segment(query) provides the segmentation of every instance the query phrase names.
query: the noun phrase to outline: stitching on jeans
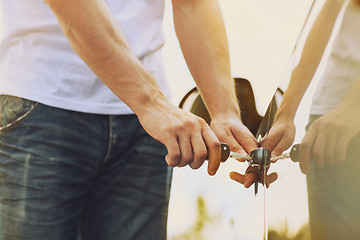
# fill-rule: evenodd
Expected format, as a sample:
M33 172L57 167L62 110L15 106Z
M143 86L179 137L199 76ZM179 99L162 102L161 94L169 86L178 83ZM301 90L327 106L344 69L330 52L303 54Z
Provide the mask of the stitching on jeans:
M112 129L112 119L110 115L109 117L109 133L108 148L107 152L104 158L103 162L107 162L111 151L112 143L112 134L113 136Z
M39 105L39 104L37 101L25 114L18 118L14 121L5 125L6 126L0 127L0 131L6 130L6 129L11 127L15 125L32 114Z

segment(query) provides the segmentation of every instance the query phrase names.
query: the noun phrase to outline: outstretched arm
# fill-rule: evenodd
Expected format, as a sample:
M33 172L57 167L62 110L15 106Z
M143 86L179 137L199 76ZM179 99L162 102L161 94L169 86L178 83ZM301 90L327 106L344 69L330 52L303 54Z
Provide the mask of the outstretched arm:
M217 0L172 0L173 6L175 30L179 40L184 57L209 111L212 118L211 127L221 141L228 143L233 151L242 152L250 152L257 147L257 142L248 129L241 122L239 105L235 92L234 81L231 75L228 44L223 20L219 5Z
M100 79L123 101L131 108L138 117L143 127L150 135L164 144L168 148L167 163L171 166L184 166L188 164L194 168L200 167L208 155L210 161L208 171L212 175L216 173L220 160L220 143L214 134L203 120L170 104L161 92L152 76L144 67L132 51L122 30L105 1L101 0L46 0L47 4L55 14L64 33L75 51Z
M332 32L336 20L343 4L346 0L327 0L319 14L311 30L305 43L301 58L297 67L293 70L288 88L284 94L283 100L276 114L274 123L268 135L263 140L261 144L266 144L267 148L272 151L272 155L280 155L285 150L290 147L293 142L295 135L295 127L293 121L298 107L304 94L312 79L320 62Z

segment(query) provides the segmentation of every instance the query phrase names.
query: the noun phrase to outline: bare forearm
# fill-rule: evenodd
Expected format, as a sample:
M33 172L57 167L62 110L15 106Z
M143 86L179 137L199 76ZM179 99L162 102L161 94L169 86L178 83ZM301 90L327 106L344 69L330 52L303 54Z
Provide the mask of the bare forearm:
M291 119L295 118L296 111L318 67L332 32L335 22L345 0L328 0L324 5L313 26L305 43L302 55L299 63L292 73L288 88L284 95L283 101L279 109L279 114L285 115Z
M73 48L77 53L109 88L123 100L137 115L142 126L148 134L165 145L169 153L165 158L168 164L173 167L182 167L188 165L195 169L200 167L207 158L209 160L208 169L209 174L215 174L220 164L221 154L219 141L204 120L190 113L175 107L162 95L156 83L150 74L143 66L132 52L124 34L108 8L105 0L47 0L48 4L55 14L65 34L69 40Z
M224 25L220 9L216 0L201 0L189 1L173 0L175 29L185 58L189 68L197 84L209 110L212 118L222 115L229 114L235 114L239 115L239 110L234 89L234 82L231 76L230 68L228 44Z
M160 92L155 81L133 53L122 30L104 0L64 0L60 1L52 0L45 1L55 14L64 33L75 51L102 81L122 100L136 113L141 112L145 104L157 97L163 100L164 98Z

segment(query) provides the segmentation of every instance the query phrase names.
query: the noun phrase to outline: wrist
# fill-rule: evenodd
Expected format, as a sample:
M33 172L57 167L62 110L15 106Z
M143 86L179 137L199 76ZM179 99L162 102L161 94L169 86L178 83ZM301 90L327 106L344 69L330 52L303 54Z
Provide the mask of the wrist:
M293 111L294 107L289 107L284 104L280 106L275 115L274 121L283 121L289 122L289 121L293 122L295 117L296 111L297 110Z
M220 105L217 109L210 112L210 114L212 121L216 121L220 120L222 121L225 119L240 119L241 121L240 109L238 105L236 104L225 104L224 102L224 105Z
M139 118L144 115L146 115L149 113L155 113L163 111L166 111L167 108L172 107L172 105L168 99L162 94L160 90L156 89L150 89L152 90L142 92L138 96L134 98L134 102L133 103L130 107Z
M285 92L281 103L275 115L275 121L279 118L293 121L295 117L297 110L302 98L302 91L299 95L299 92L294 92L296 88L297 87L289 87L286 92Z
M228 92L225 94L218 94L213 96L216 96L212 98L210 103L207 106L210 115L212 119L236 118L240 118L240 112L241 112L240 108L239 103L236 97L235 92Z

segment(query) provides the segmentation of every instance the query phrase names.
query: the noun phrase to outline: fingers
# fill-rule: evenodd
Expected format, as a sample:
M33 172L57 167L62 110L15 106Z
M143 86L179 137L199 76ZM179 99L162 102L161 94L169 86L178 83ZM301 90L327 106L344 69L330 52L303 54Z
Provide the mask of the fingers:
M165 142L164 143L168 151L168 153L165 158L166 161L169 166L174 167L178 166L180 162L181 154L179 145L176 138L172 138L174 139L169 139L169 141Z
M299 149L300 168L303 173L308 174L310 171L310 163L312 160L317 167L321 167L326 164L330 164L340 162L344 160L346 156L346 150L348 143L348 138L343 136L345 134L338 134L335 127L329 135L329 130L325 122L321 118L314 122L304 137Z
M193 169L197 169L201 167L204 162L207 158L208 154L207 148L203 139L201 135L196 135L191 139L193 155L193 161L188 165Z
M222 140L222 141L226 143L230 146L231 150L232 151L243 154L247 154L247 153L239 143L232 137L230 138L231 137L227 138L226 138Z
M225 142L230 146L231 151L242 153L246 154L257 148L258 148L258 144L256 140L252 134L247 127L243 124L238 116L227 119L213 119L211 123L211 128L214 132L220 141Z
M181 167L183 167L187 165L192 163L194 158L194 155L192 146L191 141L185 138L181 138L178 140L181 154L181 156L179 164L176 166ZM197 147L196 144L195 147Z
M215 134L211 131L210 127L205 127L202 132L202 136L207 147L208 159L209 160L208 167L208 171L209 175L215 175L219 167L221 160L221 148L220 143Z
M338 141L335 150L336 159L335 162L340 162L345 161L347 149L348 145L350 141L348 137L346 136L342 136Z
M294 124L291 121L291 125L290 123L286 124L275 124L260 142L260 146L265 148L271 151L271 156L276 156L280 155L287 149L291 146L294 140L295 136L295 132L296 132Z
M317 167L321 167L326 164L330 164L339 163L345 160L347 147L349 143L349 138L346 136L340 134L324 135L319 134L315 141L313 145L311 158L315 163Z
M260 142L260 146L267 149L271 151L271 156L274 157L278 156L282 154L284 150L286 150L288 147L285 148L283 139L283 135L279 136L272 135L270 134L271 135L266 135ZM278 160L274 161L275 162Z
M158 138L166 147L168 151L168 153L165 159L168 165L172 167L183 167L189 165L192 169L196 169L200 168L206 159L209 159L208 169L209 175L214 175L219 167L221 160L221 150L220 143L216 136L204 120L189 113L187 113L185 121L179 121L179 118L163 132L162 136Z
M327 136L326 142L324 144L324 150L323 154L324 158L324 162L329 163L336 163L337 161L336 149L337 143L337 139L332 136Z
M244 126L244 128L240 130L241 129L233 128L231 130L232 135L234 139L235 140L236 140L238 146L240 146L246 153L250 153L251 152L259 147L258 143L255 138L248 129Z
M275 147L271 153L271 156L277 156L281 155L284 151L290 147L291 145L290 146L287 142L283 141L280 141L278 145ZM293 142L293 141L294 140L290 141Z
M272 152L276 147L281 138L282 138L283 134L280 135L280 136L273 134L272 135L272 130L271 128L269 134L267 134L260 140L259 144L260 146L265 148L271 151Z

